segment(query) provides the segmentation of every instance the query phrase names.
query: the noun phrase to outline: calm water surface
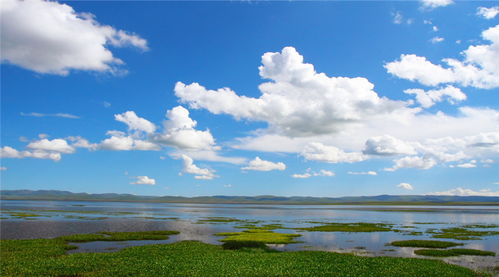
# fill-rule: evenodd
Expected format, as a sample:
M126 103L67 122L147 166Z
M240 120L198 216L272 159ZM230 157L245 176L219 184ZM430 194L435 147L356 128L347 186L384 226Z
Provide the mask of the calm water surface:
M431 234L423 233L430 228L456 227L468 224L499 224L499 207L489 206L339 206L313 205L259 205L237 204L187 204L67 201L27 201L5 200L1 202L2 218L0 226L0 239L52 238L64 235L110 231L176 230L181 233L163 241L92 242L76 244L80 247L75 252L100 252L115 251L124 247L156 243L168 243L183 240L197 240L217 245L220 238L213 235L216 233L242 230L233 227L243 224L239 222L198 224L198 220L209 217L227 217L243 220L260 221L264 224L277 223L282 224L286 227L304 227L318 225L310 222L365 222L394 224L396 228L406 232L345 233L341 232L302 232L288 229L274 230L278 232L297 233L303 235L297 239L302 243L272 246L283 251L308 250L321 250L343 252L352 252L362 255L380 255L414 257L413 248L404 248L385 246L392 241L412 239L431 239ZM474 268L492 267L499 265L498 257L466 257L445 258L446 261ZM499 236L487 236L480 240L456 241L465 244L463 247L499 252ZM12 216L16 212L31 213L39 216L28 218L16 218ZM408 235L410 231L423 232L421 236Z

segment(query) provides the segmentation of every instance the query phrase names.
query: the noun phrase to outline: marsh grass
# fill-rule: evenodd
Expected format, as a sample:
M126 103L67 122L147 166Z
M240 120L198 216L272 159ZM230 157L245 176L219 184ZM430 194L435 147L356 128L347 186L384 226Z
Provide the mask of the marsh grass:
M493 256L497 255L493 252L491 251L487 251L472 249L456 248L454 249L439 250L433 249L425 249L415 250L414 253L418 255L428 256L439 257L444 257L459 256L463 255L484 256Z
M486 236L499 235L499 232L495 231L484 231L470 230L465 228L457 227L451 228L446 228L438 230L436 229L427 229L427 233L433 234L432 237L435 238L446 238L460 240L477 240L482 239L479 237Z
M377 223L365 223L361 222L359 223L329 223L322 225L310 227L298 228L293 228L296 230L310 231L329 232L375 232L396 231L393 229L391 224Z
M248 241L259 242L267 244L284 244L299 243L293 239L302 235L296 234L277 233L270 230L253 229L249 229L241 232L232 232L218 233L214 235L219 236L225 236L226 238L220 240L221 242L240 241Z
M58 239L38 239L36 240L9 240L1 241L0 266L3 276L196 276L360 276L397 276L451 276L455 277L468 276L476 276L476 273L469 269L435 260L387 257L364 257L337 253L314 251L282 252L269 252L262 249L244 247L238 250L225 250L220 246L193 241L184 241L171 244L162 244L132 247L111 253L89 253L65 254L67 246L65 241Z
M389 245L401 247L411 247L430 248L445 248L463 245L462 243L456 243L447 241L427 240L405 240L403 241L394 241L389 244Z
M59 237L58 239L67 242L79 242L102 241L118 241L141 240L164 240L168 239L169 235L174 235L180 233L176 231L145 231L143 232L102 232L95 234L77 234Z

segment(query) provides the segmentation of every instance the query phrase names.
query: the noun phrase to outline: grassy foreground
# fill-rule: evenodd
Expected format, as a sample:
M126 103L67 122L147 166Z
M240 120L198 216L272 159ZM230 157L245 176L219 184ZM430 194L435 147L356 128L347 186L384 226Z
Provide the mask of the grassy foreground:
M148 245L128 248L112 253L92 253L64 254L68 246L66 240L56 239L10 240L1 241L0 262L1 276L398 276L450 276L454 277L465 276L476 276L476 273L469 269L434 260L386 257L363 257L346 254L314 251L284 252L267 251L263 249L255 249L225 250L220 246L207 244L195 241L184 241L171 244Z

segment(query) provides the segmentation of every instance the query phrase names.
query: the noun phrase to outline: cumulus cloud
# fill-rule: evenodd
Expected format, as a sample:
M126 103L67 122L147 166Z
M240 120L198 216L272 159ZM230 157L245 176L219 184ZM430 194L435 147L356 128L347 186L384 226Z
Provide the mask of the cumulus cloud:
M446 191L428 193L428 195L440 195L461 196L493 196L498 197L499 195L499 191L493 191L490 189L484 189L476 191L475 190L460 187Z
M206 180L210 180L216 178L215 171L207 168L200 168L196 165L194 163L193 159L186 155L181 155L181 157L183 161L183 166L182 173L186 173L195 175L194 177L195 179Z
M376 176L377 174L377 172L375 171L358 172L349 171L350 172L346 172L350 175L367 175Z
M428 86L434 86L445 83L455 83L464 86L469 86L484 89L490 89L499 87L499 24L482 32L482 38L491 44L472 45L462 52L463 59L459 60L449 58L441 60L448 66L436 65L429 61L424 57L420 57L413 54L407 55L401 55L400 60L385 64L385 67L389 73L400 78L418 82Z
M98 144L98 149L107 150L121 151L136 150L141 150L145 151L152 150L160 150L161 148L160 146L152 142L145 140L139 139L133 136L123 133L125 132L111 130L106 133L106 134L111 136L109 138L105 139Z
M116 114L115 116L115 120L122 122L128 125L129 130L134 131L142 131L148 133L152 133L156 130L156 126L151 122L143 118L137 116L135 112L133 111L127 111L127 112L120 114Z
M358 121L370 116L375 117L390 113L405 106L404 102L390 100L379 96L374 90L374 85L364 78L330 77L323 73L317 73L312 64L304 63L303 58L293 47L284 47L281 52L267 52L262 57L262 64L259 68L260 76L271 81L260 84L261 97L257 98L238 95L228 87L216 90L209 90L197 83L188 85L178 82L175 87L175 94L184 103L195 109L205 109L215 114L228 114L238 119L244 119L267 122L272 130L295 137L325 134L338 131L346 124Z
M431 90L426 91L422 89L410 89L404 90L404 93L409 94L414 94L418 103L424 108L428 108L432 106L436 103L443 101L445 98L450 104L455 104L458 102L466 100L467 98L466 94L459 89L451 85L442 88Z
M10 63L40 73L66 75L72 70L83 70L105 72L119 72L119 66L125 63L113 55L108 46L120 47L131 46L147 51L147 41L137 35L105 25L101 25L91 13L78 13L69 5L51 1L35 0L3 0L0 9L0 15L2 19L1 36L1 51L2 61Z
M19 151L13 148L8 146L5 146L0 149L0 157L3 158L16 158L20 159L25 158L50 159L54 161L59 161L61 158L61 154L58 152L54 152L42 150L32 150Z
M453 0L420 0L420 2L423 8L430 9L432 9L440 7L444 7L454 3Z
M311 143L306 146L301 154L305 159L309 160L320 161L330 163L350 163L362 161L367 158L361 153L357 152L345 152L337 147L324 145L324 144L315 142L317 143Z
M178 106L166 112L167 121L166 119L163 124L164 128L163 133L155 134L152 138L153 141L180 149L187 150L217 150L220 148L215 145L215 140L209 130L202 131L194 129L198 123L190 118L188 110L181 106Z
M465 163L457 164L456 167L463 168L474 168L478 165L476 165L476 160L472 160L470 161Z
M423 170L431 168L437 164L437 163L434 159L425 157L413 156L408 156L396 160L394 161L395 163L393 167L383 169L386 171L394 171L403 168L410 168L423 169Z
M477 15L478 15L486 19L492 19L496 17L496 16L499 12L499 6L495 6L493 7L488 8L486 7L481 7L477 8Z
M49 151L58 152L68 154L72 153L75 151L74 147L70 146L65 139L55 139L51 140L45 139L40 139L42 140L34 141L32 142L27 145L27 147L34 150Z
M58 113L50 114L33 112L29 113L25 113L21 112L20 114L21 116L34 117L57 117L73 119L78 119L81 117L72 114L66 113Z
M413 190L413 186L411 184L407 183L401 183L396 186L399 188L401 188L407 190Z
M445 39L442 37L434 36L436 37L434 37L429 41L434 44L439 43L444 41ZM434 30L435 32L435 29Z
M286 169L286 165L284 163L280 162L275 163L270 161L263 160L258 157L256 157L256 158L250 161L246 167L241 168L242 170L261 171L266 171L279 170L281 171Z
M305 173L301 174L292 174L291 177L294 178L303 179L312 177L321 176L330 177L335 176L335 173L331 171L327 170L324 170L324 169L317 172L313 171L309 168L308 168Z
M146 185L154 185L156 184L156 180L147 176L135 176L135 181L134 181L129 184Z
M443 68L442 66L433 64L424 57L420 57L413 54L407 54L409 55L402 54L398 61L388 63L383 66L387 69L387 72L400 78L412 81L417 81L428 86L435 86L442 83L447 83L456 81L452 70Z
M364 154L373 155L400 155L405 154L407 155L416 154L414 147L407 143L392 136L388 135L373 137L368 139L365 144L365 147L363 151Z

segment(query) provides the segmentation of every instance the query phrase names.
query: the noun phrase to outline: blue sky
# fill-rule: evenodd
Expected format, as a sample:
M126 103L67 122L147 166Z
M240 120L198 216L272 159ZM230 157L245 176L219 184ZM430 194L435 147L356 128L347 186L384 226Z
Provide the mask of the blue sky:
M2 189L51 189L98 193L111 192L150 195L297 195L330 196L397 194L499 195L498 159L499 155L499 31L497 2L436 0L401 2L363 2L351 1L315 2L105 2L87 1L69 2L21 1L9 0L2 4L1 127L2 163L1 177Z

